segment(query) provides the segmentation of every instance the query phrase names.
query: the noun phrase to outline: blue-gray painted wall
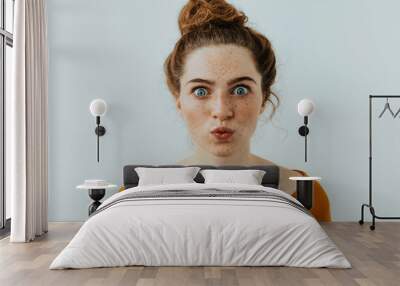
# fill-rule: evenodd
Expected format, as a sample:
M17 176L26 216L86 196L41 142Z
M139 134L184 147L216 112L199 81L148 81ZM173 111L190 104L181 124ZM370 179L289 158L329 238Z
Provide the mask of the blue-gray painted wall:
M192 146L166 86L162 66L164 60L178 38L177 16L185 0L116 1L96 0L49 0L47 4L48 22L49 60L49 217L50 221L81 221L87 217L87 207L90 201L85 191L76 190L75 186L89 178L101 178L120 184L122 179L122 167L126 164L155 163L173 163L189 154ZM334 220L358 220L360 203L367 200L368 176L368 95L372 93L400 94L400 34L399 1L349 0L324 1L316 0L290 1L254 0L238 1L230 1L247 14L251 25L270 38L278 58L278 79L274 88L282 102L273 122L260 122L252 144L254 152L284 166L303 169L314 175L320 176L330 198ZM374 122L376 129L374 136L375 174L374 179L376 206L381 216L399 214L400 194L399 133L400 119L387 119ZM302 121L296 110L298 100L310 97L316 104L316 109L310 118L309 163L303 162L303 139L297 135L297 129ZM95 98L104 98L110 109L102 121L108 132L101 140L101 163L96 162L96 139L94 133L95 121L89 112L89 102ZM378 102L374 111L376 119L385 102ZM400 107L400 101L392 103L396 110Z

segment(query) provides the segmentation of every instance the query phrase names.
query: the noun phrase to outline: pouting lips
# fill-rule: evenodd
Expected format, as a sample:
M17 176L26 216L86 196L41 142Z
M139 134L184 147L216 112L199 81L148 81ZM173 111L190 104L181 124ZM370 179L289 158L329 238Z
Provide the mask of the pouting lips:
M234 130L231 129L226 127L217 127L212 130L211 133L215 138L221 141L223 141L227 140L233 136Z

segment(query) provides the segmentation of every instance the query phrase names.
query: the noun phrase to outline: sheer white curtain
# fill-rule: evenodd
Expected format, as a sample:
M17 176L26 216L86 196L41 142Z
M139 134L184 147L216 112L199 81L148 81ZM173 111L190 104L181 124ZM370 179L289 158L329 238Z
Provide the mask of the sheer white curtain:
M8 119L10 128L6 136L10 136L9 156L11 199L11 242L26 242L30 241L46 232L48 227L47 212L48 171L47 162L47 153L48 149L47 136L48 61L47 40L47 25L45 9L45 0L15 0L14 37L14 55L13 88L10 104L11 108Z

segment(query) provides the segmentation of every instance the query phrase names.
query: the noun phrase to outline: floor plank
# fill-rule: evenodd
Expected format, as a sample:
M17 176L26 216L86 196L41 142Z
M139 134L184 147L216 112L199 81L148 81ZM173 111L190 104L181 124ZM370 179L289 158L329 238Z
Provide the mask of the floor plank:
M48 267L57 254L64 248L81 226L81 223L50 223L49 230L47 234L31 243L10 243L8 238L0 240L0 285L4 286L31 285L65 285L69 286L78 285L88 286L93 285L178 286L182 285L205 286L225 285L230 286L244 286L253 285L257 286L274 285L347 285L351 286L364 285L384 286L400 285L400 239L400 222L379 222L375 231L370 231L367 225L361 226L356 223L327 223L322 225L330 237L344 253L352 264L353 269L315 269L280 267L145 267L141 266L76 270L64 270L50 271Z

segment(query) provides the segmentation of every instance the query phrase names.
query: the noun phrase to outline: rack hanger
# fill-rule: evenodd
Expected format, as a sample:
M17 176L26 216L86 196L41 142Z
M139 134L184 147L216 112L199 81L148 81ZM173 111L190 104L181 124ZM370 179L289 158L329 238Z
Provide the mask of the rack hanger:
M387 96L386 98L386 103L385 103L383 111L381 113L378 118L381 118L386 111L388 110L391 114L394 119L397 115L399 113L400 109L399 110L396 114L396 116L395 115L390 106L389 101Z
M396 113L395 112L394 118L396 118L400 113L400 107Z

